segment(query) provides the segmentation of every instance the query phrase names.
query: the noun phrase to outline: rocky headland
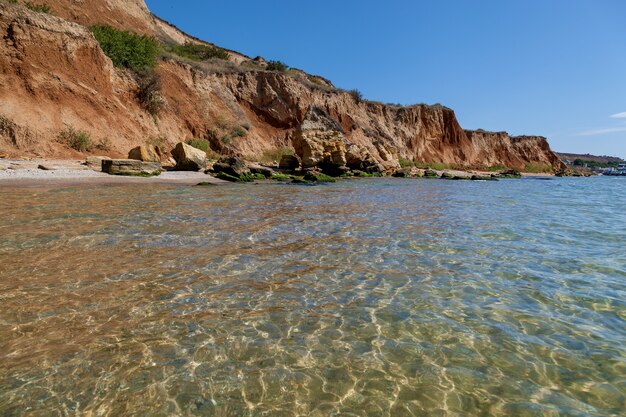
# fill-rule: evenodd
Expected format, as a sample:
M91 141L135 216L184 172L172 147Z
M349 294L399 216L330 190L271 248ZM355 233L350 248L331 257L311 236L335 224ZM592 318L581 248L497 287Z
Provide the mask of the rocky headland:
M340 176L378 175L417 176L448 170L495 172L512 170L530 172L557 173L565 170L565 166L551 150L546 138L537 136L512 137L505 132L469 131L460 127L453 110L441 105L398 106L364 100L358 93L335 88L329 80L300 70L278 67L260 57L252 58L193 38L151 14L143 1L106 0L90 2L59 0L40 1L45 10L32 10L19 2L0 0L0 138L0 155L9 158L79 159L94 155L118 159L146 160L141 154L129 155L129 150L142 146L153 146L158 152L159 162L182 169L204 170L224 158L241 158L250 167L263 165L294 170L301 174ZM161 49L151 71L138 71L114 65L89 27L97 24L137 33L156 40ZM189 144L207 155L207 167L181 161L182 146ZM179 52L181 45L220 52L207 59L185 56Z

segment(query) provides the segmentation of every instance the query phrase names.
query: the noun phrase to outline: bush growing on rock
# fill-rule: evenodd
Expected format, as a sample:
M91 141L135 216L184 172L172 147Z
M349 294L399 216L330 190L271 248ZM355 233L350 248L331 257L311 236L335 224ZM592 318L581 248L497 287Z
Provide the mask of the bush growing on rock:
M356 103L361 103L363 100L363 95L358 89L354 89L347 92L352 96Z
M165 106L166 102L161 93L161 80L159 75L153 70L147 68L136 73L136 77L138 86L137 95L137 99L141 106L150 114L154 117L157 117L160 112Z
M260 158L260 162L267 163L272 163L281 161L283 156L290 156L294 154L293 149L285 147L280 147L282 148L278 148L264 151Z
M96 25L91 27L91 31L100 45L103 51L113 62L116 67L127 68L135 71L139 71L154 67L159 50L159 46L156 40L150 37L140 35L127 31L122 31L107 25Z
M80 152L87 152L91 151L94 147L93 141L92 141L90 136L87 132L73 128L72 126L67 126L65 130L61 131L58 136L58 140L69 147Z
M24 1L24 6L33 11L41 13L50 13L51 11L51 7L45 4L37 4L27 1L25 3ZM17 3L17 1L13 2L11 3Z
M212 149L209 140L200 138L193 138L186 141L187 144L197 149L204 151L209 159L214 160L220 158L220 155Z
M94 146L95 150L107 151L111 150L112 146L111 140L107 137L102 137Z
M228 60L230 56L229 53L222 49L217 47L201 44L186 42L185 44L179 45L170 45L165 49L181 57L197 61L202 61L216 58L224 60Z
M187 144L197 149L204 151L205 153L209 151L210 149L210 144L208 140L204 139L193 138L186 141Z
M236 126L238 127L233 128L231 132L231 136L234 137L244 137L247 135L247 131L244 127L240 126Z
M268 62L266 68L266 70L271 71L286 72L289 68L289 66L282 62L280 61L274 60Z

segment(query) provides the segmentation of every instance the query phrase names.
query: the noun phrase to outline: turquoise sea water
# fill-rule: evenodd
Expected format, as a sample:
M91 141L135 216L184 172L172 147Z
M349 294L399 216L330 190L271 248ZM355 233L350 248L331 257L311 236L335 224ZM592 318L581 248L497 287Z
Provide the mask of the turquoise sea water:
M270 184L209 187L127 186L0 190L0 416L68 416L172 416L626 416L626 178L563 179L530 179L487 182L387 179L357 180L316 187Z

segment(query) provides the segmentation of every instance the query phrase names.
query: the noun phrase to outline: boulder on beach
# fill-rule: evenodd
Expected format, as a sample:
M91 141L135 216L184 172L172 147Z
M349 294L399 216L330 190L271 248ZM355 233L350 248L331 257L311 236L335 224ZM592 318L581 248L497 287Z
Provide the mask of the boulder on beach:
M102 161L105 160L110 160L111 158L104 156L90 156L86 158L86 162L84 163L88 168L98 172L102 172Z
M333 119L321 108L313 105L309 110L303 122L296 132L292 142L297 154L300 158L304 169L318 168L332 175L339 175L347 171L346 166L347 161L346 156L346 143L341 125Z
M361 171L372 174L385 172L385 168L379 163L376 160L368 150L361 146L354 144L349 144L346 148L346 164L351 169Z
M111 175L145 176L153 176L161 174L161 165L157 162L147 162L131 159L119 159L115 160L102 160L102 171Z
M307 171L302 179L307 182L314 182L323 183L336 182L336 179L323 173L318 171L313 170L311 171Z
M260 174L267 178L271 178L275 173L275 171L271 168L256 164L248 164L248 168L252 174Z
M152 145L141 145L130 150L128 155L128 159L132 159L147 162L160 162L162 156L159 148Z
M416 178L423 177L424 175L424 170L419 169L415 167L405 167L407 168L402 168L396 171L392 174L393 177L404 178Z
M175 159L176 163L175 169L182 171L197 171L205 169L207 165L207 160L206 153L183 142L179 142L171 152L173 158Z
M300 161L298 157L294 155L283 155L279 163L279 169L291 171L295 171L296 170L300 167Z
M239 177L242 175L248 174L250 171L243 159L236 157L232 156L230 157L224 157L220 158L217 162L213 164L213 172L218 173L224 173L235 177Z

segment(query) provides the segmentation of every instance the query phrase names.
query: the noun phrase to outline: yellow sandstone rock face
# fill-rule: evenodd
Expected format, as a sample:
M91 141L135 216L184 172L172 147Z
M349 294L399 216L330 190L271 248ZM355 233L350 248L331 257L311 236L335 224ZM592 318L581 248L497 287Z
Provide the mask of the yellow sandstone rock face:
M301 159L303 168L311 168L323 164L329 164L335 166L346 166L346 141L342 131L342 127L335 121L330 118L320 107L312 107L307 114L305 120L297 130L293 139L293 145L296 152Z
M160 150L156 147L152 145L141 145L131 150L128 155L128 159L132 159L147 162L161 162L161 154Z

